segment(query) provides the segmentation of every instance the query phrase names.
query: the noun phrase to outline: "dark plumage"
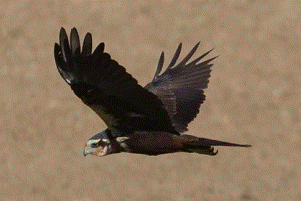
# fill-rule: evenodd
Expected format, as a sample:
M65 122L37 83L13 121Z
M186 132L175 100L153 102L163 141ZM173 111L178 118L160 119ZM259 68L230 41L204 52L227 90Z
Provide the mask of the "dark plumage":
M187 131L187 125L198 115L200 105L204 102L205 98L203 89L207 88L207 83L208 85L211 70L210 67L214 64L208 64L217 57L198 63L203 58L213 50L210 50L193 61L187 64L189 60L193 55L199 46L198 42L189 53L176 67L175 64L180 55L182 44L180 43L172 60L165 72L159 75L163 67L164 53L162 52L156 72L153 81L144 87L159 97L164 104L172 120L173 124L178 132Z
M104 43L100 43L92 53L92 35L87 32L82 49L76 28L72 28L69 41L65 29L60 30L60 44L55 43L54 50L55 60L60 74L79 98L99 115L107 125L108 129L90 138L86 144L84 155L91 154L102 156L112 153L127 152L155 155L180 151L200 153L210 155L216 155L211 146L233 146L248 147L249 145L236 144L196 137L189 135L179 135L187 130L187 126L198 114L200 105L204 102L205 98L203 89L207 88L211 70L211 62L215 57L199 63L211 50L191 62L187 63L198 48L199 42L180 63L175 65L180 55L182 44L180 44L171 62L163 73L164 53L162 52L153 81L143 88L124 68L111 58L109 54L104 52Z

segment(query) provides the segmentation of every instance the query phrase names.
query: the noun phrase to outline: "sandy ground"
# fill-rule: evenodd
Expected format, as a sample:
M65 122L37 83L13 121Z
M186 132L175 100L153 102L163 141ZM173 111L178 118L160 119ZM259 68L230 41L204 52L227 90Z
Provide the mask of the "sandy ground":
M234 1L177 1L28 1L4 1L0 1L0 79L1 85L0 110L1 114L0 123L0 200L77 200L81 201L108 200L301 200L301 71L300 67L301 59L301 5L300 1ZM207 99L201 108L201 113L188 129L190 134L239 143L248 143L254 146L248 149L236 148L219 148L219 154L215 157L181 153L153 157L129 154L112 155L101 158L90 156L84 158L82 152L85 141L94 134L106 128L104 124L95 113L83 104L73 93L57 72L53 56L53 44L58 41L59 30L63 25L69 32L72 27L77 27L82 38L87 31L92 32L95 46L102 41L106 43L106 50L136 78L143 86L151 80L161 51L165 51L168 64L178 44L182 42L184 46L183 53L187 53L197 42L202 41L197 55L214 48L211 56L221 55L215 60L209 87L206 91Z

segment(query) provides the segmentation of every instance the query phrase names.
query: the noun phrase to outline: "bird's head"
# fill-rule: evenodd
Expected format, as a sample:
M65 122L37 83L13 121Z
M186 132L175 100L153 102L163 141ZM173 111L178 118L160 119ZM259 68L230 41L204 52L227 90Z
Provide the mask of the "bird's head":
M97 156L103 156L107 155L111 153L111 145L110 140L107 134L107 131L102 131L104 132L99 133L92 137L86 142L85 147L83 154L85 156L89 154L91 154Z

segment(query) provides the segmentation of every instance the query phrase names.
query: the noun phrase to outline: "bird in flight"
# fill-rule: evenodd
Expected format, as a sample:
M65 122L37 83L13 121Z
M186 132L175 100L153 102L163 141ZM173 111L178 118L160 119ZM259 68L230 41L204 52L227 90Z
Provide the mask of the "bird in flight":
M157 155L178 152L185 152L212 155L217 154L213 146L251 147L250 145L238 144L198 137L182 133L186 131L189 123L198 115L200 106L205 100L204 90L209 82L211 63L216 57L207 60L201 61L211 50L190 62L189 61L199 46L198 42L183 60L176 64L183 44L179 45L170 63L165 71L161 73L164 61L164 53L161 54L154 78L150 83L143 87L116 61L112 59L110 55L104 51L104 43L100 43L92 53L92 35L88 32L81 47L78 31L73 27L70 36L70 43L64 27L60 29L59 42L54 44L54 54L57 67L60 74L79 98L100 116L108 128L92 137L85 143L84 156L89 154L100 156L123 152L151 155Z

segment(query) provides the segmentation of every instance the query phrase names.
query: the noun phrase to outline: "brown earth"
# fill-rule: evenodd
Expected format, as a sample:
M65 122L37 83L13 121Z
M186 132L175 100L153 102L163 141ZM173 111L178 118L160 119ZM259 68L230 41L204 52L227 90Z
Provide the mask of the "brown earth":
M14 1L2 0L0 4L0 51L1 112L0 161L0 200L196 200L301 200L301 71L300 67L301 59L301 1L232 1L156 1ZM154 157L122 153L101 158L90 156L84 158L82 154L84 143L90 136L106 128L104 124L95 113L83 104L73 93L57 72L53 56L53 45L58 39L59 30L63 25L69 32L72 27L77 27L82 38L87 31L92 32L94 39L94 45L102 41L106 43L106 50L145 86L152 78L161 50L165 51L168 64L179 42L183 42L185 55L198 41L202 41L198 55L215 47L210 56L221 55L215 62L209 87L206 91L207 99L201 108L201 113L190 126L190 134L239 143L249 143L253 145L250 149L221 147L217 156L212 157L195 154L178 153Z

